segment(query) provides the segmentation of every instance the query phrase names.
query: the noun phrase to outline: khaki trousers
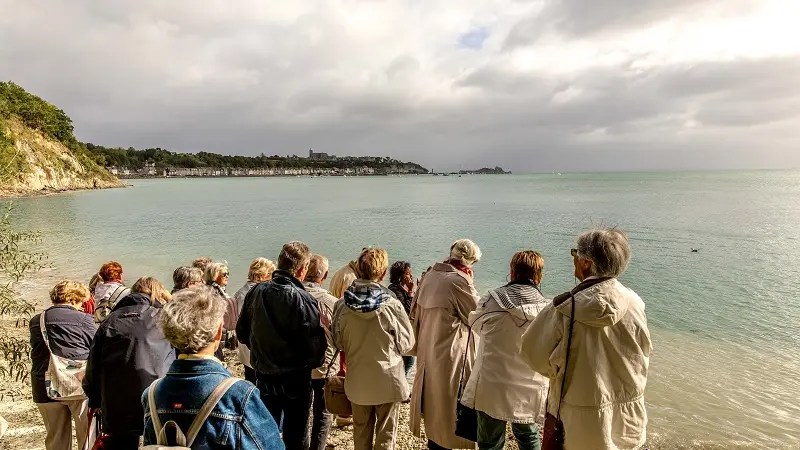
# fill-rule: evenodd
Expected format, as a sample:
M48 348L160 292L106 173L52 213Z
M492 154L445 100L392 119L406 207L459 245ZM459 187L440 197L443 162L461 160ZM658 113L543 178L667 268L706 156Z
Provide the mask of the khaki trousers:
M88 400L73 400L73 401L37 403L38 408L42 416L46 430L45 446L46 450L72 450L72 422L74 421L76 430L77 446L78 450L85 449L88 427Z
M354 432L353 431L354 450L393 450L395 446L398 418L400 403L391 403L387 404L369 406L352 404Z

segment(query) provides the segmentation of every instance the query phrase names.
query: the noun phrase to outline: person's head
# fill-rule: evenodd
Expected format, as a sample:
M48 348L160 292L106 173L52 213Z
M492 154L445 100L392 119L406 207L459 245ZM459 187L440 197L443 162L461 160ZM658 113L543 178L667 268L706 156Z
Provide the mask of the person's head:
M193 286L176 293L171 301L164 306L158 316L158 324L168 341L183 354L202 354L213 355L222 337L223 318L226 307L225 299L213 288L206 286Z
M313 254L310 260L308 271L304 280L315 283L322 284L328 276L329 268L329 261L324 255Z
M272 274L275 269L275 264L267 258L259 257L252 262L249 268L248 276L248 280L252 282L262 282L271 280Z
M408 284L413 278L413 276L410 263L405 261L398 261L393 263L389 271L390 283L395 284Z
M53 305L67 305L77 309L81 309L84 302L90 298L89 288L82 283L68 280L64 280L56 284L50 291L50 298Z
M158 302L162 304L169 302L172 297L170 293L166 291L163 285L156 279L151 277L142 277L132 286L131 291L133 293L138 293L146 295L151 299L151 304Z
M94 294L95 289L98 284L102 284L104 282L103 278L98 274L100 273L96 273L91 278L88 286L91 294Z
M631 249L626 235L623 231L616 228L602 228L587 231L578 236L577 247L573 253L573 259L575 270L575 277L582 281L589 276L606 277L617 277L623 274L629 264L631 255Z
M186 288L191 286L203 284L203 273L199 268L186 266L182 266L177 268L173 273L173 290L175 291Z
M212 259L209 257L199 257L193 261L192 266L197 268L201 270L201 272L205 273L205 271L208 265L212 263Z
M287 272L299 280L304 280L307 273L311 257L311 253L309 247L304 243L300 241L291 241L284 245L279 256L277 269Z
M374 281L382 281L385 277L388 267L388 256L387 251L381 248L366 248L361 253L358 260L358 270L359 276L363 279Z
M213 262L208 264L205 270L204 276L204 280L207 284L216 283L221 286L227 286L229 277L229 271L226 263L218 262Z
M120 263L115 261L111 261L104 264L98 272L98 274L104 282L122 282L123 278L123 271L122 267Z
M459 239L453 243L450 249L450 260L458 261L467 267L471 267L480 260L482 254L480 248L472 241L468 239Z
M510 268L510 277L512 281L525 282L531 282L538 286L541 282L543 274L544 264L544 260L541 254L532 250L517 251L511 259Z

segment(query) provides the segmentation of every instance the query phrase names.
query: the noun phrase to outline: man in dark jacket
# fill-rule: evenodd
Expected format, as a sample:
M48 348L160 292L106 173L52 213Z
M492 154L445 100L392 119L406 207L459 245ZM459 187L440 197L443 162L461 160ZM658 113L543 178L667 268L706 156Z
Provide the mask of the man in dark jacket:
M124 450L137 448L144 428L144 413L141 401L142 392L156 379L164 376L175 357L175 351L157 326L157 315L160 310L160 303L152 301L148 295L136 292L134 287L134 292L120 300L98 330L92 345L83 386L89 400L89 409L102 409L103 431L109 435L105 443L107 448Z
M283 439L287 450L309 450L308 424L312 393L311 370L323 364L327 344L325 333L320 322L320 316L316 299L304 289L302 282L308 270L311 254L307 245L297 240L283 246L272 281L258 284L247 294L236 331L240 341L251 350L251 363L257 374L257 383L263 402L279 424L283 414Z

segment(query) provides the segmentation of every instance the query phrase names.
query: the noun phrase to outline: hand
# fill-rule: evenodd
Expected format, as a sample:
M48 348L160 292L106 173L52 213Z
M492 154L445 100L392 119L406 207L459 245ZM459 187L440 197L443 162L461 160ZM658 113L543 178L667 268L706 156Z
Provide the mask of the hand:
M410 280L402 285L404 289L408 295L413 295L414 291L414 283L413 279L410 279Z

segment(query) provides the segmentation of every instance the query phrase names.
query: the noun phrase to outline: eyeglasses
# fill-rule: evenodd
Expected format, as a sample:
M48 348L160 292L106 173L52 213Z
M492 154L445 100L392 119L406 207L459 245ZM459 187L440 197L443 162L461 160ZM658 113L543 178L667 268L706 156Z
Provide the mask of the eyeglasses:
M226 273L221 274L225 277L229 277L229 273L226 272Z
M575 248L572 248L571 251L571 255L572 257L576 257L578 252L579 251Z

